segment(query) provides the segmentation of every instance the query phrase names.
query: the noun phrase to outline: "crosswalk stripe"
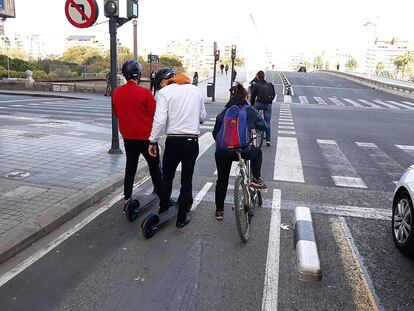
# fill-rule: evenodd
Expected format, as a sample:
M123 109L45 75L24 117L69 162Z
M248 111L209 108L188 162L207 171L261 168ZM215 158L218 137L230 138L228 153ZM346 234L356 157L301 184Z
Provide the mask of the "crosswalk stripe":
M284 103L292 103L292 96L288 95L284 95Z
M294 131L283 130L279 130L278 133L281 134L296 135L296 132Z
M317 104L323 105L327 105L327 104L322 98L318 97L314 97L314 99L319 103Z
M56 114L76 116L81 116L85 115L94 116L110 117L110 110L106 113L91 112L79 111L73 112L69 110L62 110L64 111L59 110L47 109L49 110L44 109L40 109L36 108L36 109L26 107L16 108L3 107L3 109L8 110L10 110L22 112L41 113L48 114L52 113Z
M406 145L394 145L397 147L407 153L412 157L414 158L414 146Z
M279 125L279 129L292 130L296 129L294 128L296 127L292 126Z
M408 105L414 107L414 103L406 101L403 101L403 103Z
M402 166L393 159L383 151L375 144L371 143L367 143L355 142L355 144L367 153L371 158L387 175L391 177L391 181L399 180L404 170Z
M198 141L199 143L199 154L197 158L197 161L215 142L215 141L211 133L212 132L206 132L201 137L200 136ZM181 171L181 163L180 163L177 168L177 171Z
M340 149L336 142L332 140L319 140L318 138L317 142L322 150L322 153L327 161L328 167L332 175L332 178L336 186L346 187L361 188L367 188L365 184L355 171L355 170Z
M360 99L358 99L359 101L365 104L366 104L371 107L376 108L382 108L382 107L372 103L366 100Z
M294 125L294 123L292 122L279 121L279 124L282 125Z
M364 107L364 106L350 99L344 98L342 99L347 102L356 107Z
M395 101L387 101L387 102L403 108L411 110L414 108L410 106L405 104L399 103Z
M308 100L306 96L299 96L300 103L303 104L309 104Z
M375 102L379 104L383 105L392 109L399 109L399 108L384 102L379 100L372 100Z
M204 121L203 124L208 125L215 125L215 121Z
M279 121L289 122L293 122L293 119L291 118L281 118L283 117L279 118Z
M238 162L234 161L233 160L230 172L230 175L228 176L233 176L233 177L237 176L238 170ZM215 170L214 175L217 175L218 174L217 170Z
M202 129L210 129L210 130L214 128L214 126L208 125L200 125L199 128Z
M329 98L329 100L336 104L336 105L341 106L346 106L336 98Z
M213 117L208 120L212 121L215 121L216 119L216 117Z
M298 145L297 139L294 137L281 137L279 136L277 140L277 148L275 158L274 173L273 178L274 180L287 181L293 182L304 183L304 178L301 158Z
M90 105L86 105L85 101L82 101L77 104L73 102L43 102L40 104L36 103L28 104L30 103L24 104L27 107L35 105L45 109L63 109L70 110L74 109L87 110L91 109L96 110L101 110L106 111L111 109L110 102L106 105L95 105L88 102L89 104Z

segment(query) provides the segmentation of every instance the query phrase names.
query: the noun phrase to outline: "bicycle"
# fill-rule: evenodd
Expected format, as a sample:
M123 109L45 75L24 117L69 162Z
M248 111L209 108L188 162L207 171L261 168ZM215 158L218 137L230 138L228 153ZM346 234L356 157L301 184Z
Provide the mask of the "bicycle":
M261 148L264 140L265 133L264 131L254 130L253 129L252 138L252 142L255 147ZM260 110L259 113L260 113L262 118L264 119L264 114L263 110Z
M250 161L242 158L241 153L241 149L235 151L239 159L238 168L239 168L235 183L234 192L234 207L233 207L235 214L237 228L240 237L243 242L247 242L250 237L250 225L251 219L254 215L254 210L257 206L261 206L263 202L262 199L261 191L251 187L250 184L252 177L250 165Z

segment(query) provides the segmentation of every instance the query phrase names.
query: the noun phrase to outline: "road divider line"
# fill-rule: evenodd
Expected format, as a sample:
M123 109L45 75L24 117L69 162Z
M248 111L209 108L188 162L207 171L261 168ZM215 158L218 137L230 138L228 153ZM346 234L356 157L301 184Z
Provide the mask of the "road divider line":
M1 276L0 277L0 287L1 287L16 276L33 264L50 252L52 250L62 243L91 222L96 218L109 209L114 205L123 199L124 196L123 193L118 195L103 206L98 209L85 218L80 222L73 227L62 234L51 242L45 247L39 250L31 256L26 259L15 267ZM151 178L150 176L147 176L134 185L134 189L139 187Z
M198 206L203 199L205 195L210 189L213 184L214 183L209 182L208 181L198 193L195 198L191 208L191 211L194 211Z
M313 223L310 210L309 208L301 206L297 206L294 213L295 217L295 244L297 260L297 274L299 279L306 281L320 281L322 278L322 274L315 236L313 227Z
M263 293L262 304L262 311L276 311L278 306L278 293L280 249L280 233L281 215L280 211L281 205L281 189L274 189L273 194L270 225L269 231L268 248L266 264L265 276Z
M283 137L279 136L277 142L277 148L275 158L275 162L273 179L276 180L304 183L303 168L298 145L296 137Z
M344 218L342 216L337 218L331 218L330 223L334 238L339 250L343 265L346 277L353 293L354 301L357 310L383 310L379 297L376 294L370 277L367 270L363 264L363 260L357 248Z

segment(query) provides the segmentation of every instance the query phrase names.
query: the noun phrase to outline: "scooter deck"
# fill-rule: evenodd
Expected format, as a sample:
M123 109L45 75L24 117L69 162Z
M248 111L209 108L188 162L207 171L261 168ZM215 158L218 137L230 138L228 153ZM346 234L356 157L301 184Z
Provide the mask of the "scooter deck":
M172 218L176 216L178 212L178 206L176 205L171 205L167 211L163 213L158 215L159 219L157 226L159 226L168 221Z

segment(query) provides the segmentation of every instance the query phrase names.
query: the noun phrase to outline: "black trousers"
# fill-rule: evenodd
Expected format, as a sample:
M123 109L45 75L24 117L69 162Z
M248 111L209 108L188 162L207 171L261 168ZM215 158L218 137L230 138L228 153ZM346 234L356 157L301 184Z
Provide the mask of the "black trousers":
M181 186L179 198L179 208L177 218L181 221L185 220L187 211L191 209L193 199L192 196L192 181L195 163L199 153L198 138L190 137L167 137L165 145L165 149L163 157L163 163L162 167L163 173L163 177L160 204L160 213L168 210L171 196L172 188L176 170L180 162L182 163L181 180Z
M233 161L238 161L238 157L236 153L232 156L226 156L220 155L216 153L215 158L217 168L218 178L216 183L215 194L215 202L217 211L224 211L224 203L226 196L227 191L230 172ZM256 147L252 147L250 151L241 155L245 159L250 160L251 171L254 178L260 178L261 174L262 157L262 153L261 149Z
M155 191L159 197L161 194L162 176L161 172L159 155L155 157L150 156L148 152L149 144L149 140L142 140L124 139L124 143L126 154L126 163L124 183L124 195L126 200L131 198L135 176L138 164L139 157L142 153L147 162L154 187L154 191Z

